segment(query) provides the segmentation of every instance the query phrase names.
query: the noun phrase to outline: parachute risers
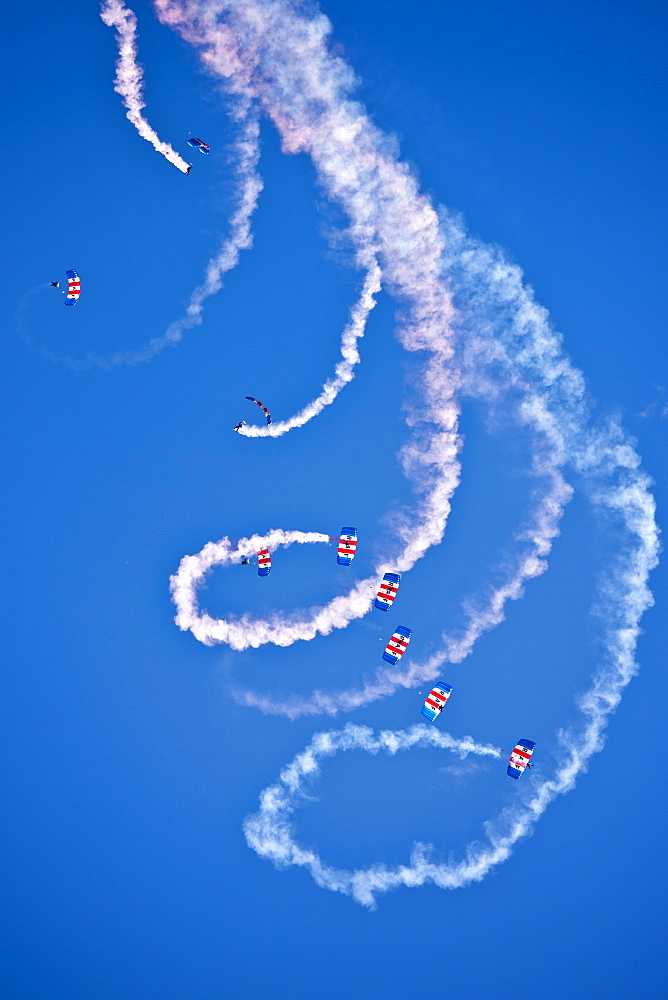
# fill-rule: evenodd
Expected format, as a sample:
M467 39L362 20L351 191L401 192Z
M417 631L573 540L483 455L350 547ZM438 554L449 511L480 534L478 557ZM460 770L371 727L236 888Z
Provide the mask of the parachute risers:
M258 564L258 576L265 577L269 575L271 570L271 557L268 548L263 548L257 552Z
M342 527L340 536L338 540L338 545L337 564L342 565L349 566L352 562L355 555L357 543L357 535L356 528L352 527Z
M518 779L528 766L535 747L535 742L527 739L520 739L514 749L510 756L507 772L508 776Z
M79 300L80 294L80 279L76 270L71 269L66 271L66 275L68 280L68 291L64 301L66 306L72 306Z
M271 424L271 416L269 411L267 407L262 403L258 400L250 396L246 396L245 398L259 406L261 410L265 413L267 420L267 425Z
M421 714L430 721L434 721L440 714L448 700L452 692L452 686L447 684L439 680L425 700L424 706L422 707Z
M388 611L394 601L399 588L400 580L400 575L395 573L386 573L383 577L380 587L375 600L375 607L380 610Z
M383 659L392 664L396 664L403 655L410 641L412 631L404 626L398 626L389 641L383 654Z

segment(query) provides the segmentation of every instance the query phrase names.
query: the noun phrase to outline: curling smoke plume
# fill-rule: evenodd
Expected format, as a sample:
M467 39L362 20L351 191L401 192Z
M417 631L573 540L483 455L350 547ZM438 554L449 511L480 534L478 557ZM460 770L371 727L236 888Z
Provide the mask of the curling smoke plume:
M600 581L596 612L603 652L587 692L579 698L580 723L558 739L560 761L551 777L529 776L523 786L528 795L485 825L487 841L468 845L461 860L442 862L417 844L408 864L394 868L379 863L358 872L329 868L314 851L297 846L289 821L307 773L317 769L318 758L340 749L387 750L355 727L316 736L313 743L262 797L260 812L245 823L248 843L278 865L303 864L319 884L372 907L378 894L399 886L431 884L453 889L481 879L512 852L554 798L570 790L603 743L606 726L634 672L640 618L653 601L646 582L660 552L653 499L632 441L615 422L592 423L582 375L569 362L544 310L523 283L522 273L497 250L470 239L460 219L433 207L388 139L376 128L352 93L355 78L347 65L328 50L329 21L314 8L282 0L218 0L217 4L155 0L157 16L196 48L208 73L255 103L281 134L284 152L310 155L325 195L348 216L348 236L358 261L366 261L368 285L374 260L380 270L365 294L382 285L399 302L398 337L405 348L424 357L421 377L407 421L411 435L400 456L402 468L418 494L414 512L407 514L398 532L401 544L392 567L404 573L442 538L459 476L459 404L466 397L484 401L493 413L501 409L529 432L535 488L528 522L517 531L515 555L488 593L466 603L464 628L444 635L440 650L424 664L388 672L362 690L322 694L318 710L331 713L360 706L387 692L388 680L397 687L432 678L444 662L459 662L470 654L479 635L502 621L507 601L520 598L525 584L543 572L565 506L575 487L588 496L594 516L615 525L619 545ZM270 641L285 644L339 627L365 611L355 587L337 606L342 615L334 622L333 602L291 621L281 633L272 621L249 621L238 627L202 618L193 592L217 559L208 559L207 549L183 561L172 585L181 627L197 629L202 642L228 641L235 649ZM301 705L283 706L287 715L303 714Z
M471 737L455 738L432 727L416 725L407 730L373 732L369 727L349 724L343 730L316 733L309 744L281 773L277 783L266 788L260 795L260 810L244 821L244 832L249 846L281 868L293 865L305 867L320 887L350 895L365 906L374 907L376 894L398 885L416 885L426 882L426 849L420 844L414 846L409 864L393 868L380 864L354 871L335 868L324 863L314 849L301 847L295 840L291 818L296 808L304 803L315 778L319 776L321 760L343 751L360 751L375 755L382 751L391 755L418 747L444 749L464 759L470 754L497 760L502 752L493 746L476 743ZM464 870L454 877L465 877Z
M138 64L137 39L137 16L119 0L106 0L102 7L100 15L105 24L116 29L119 52L119 58L116 65L115 90L120 95L127 110L126 117L134 126L141 137L147 141L172 164L185 174L188 169L188 163L167 143L160 140L157 134L141 113L145 105L143 98L143 68Z

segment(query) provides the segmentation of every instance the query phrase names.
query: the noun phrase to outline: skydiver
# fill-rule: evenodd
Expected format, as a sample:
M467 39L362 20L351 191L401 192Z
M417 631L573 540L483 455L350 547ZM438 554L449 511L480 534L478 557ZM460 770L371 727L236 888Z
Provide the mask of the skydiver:
M249 565L250 561L249 558L245 557L243 557L241 561L241 565Z
M192 164L189 164L185 172L185 175L189 175L190 172L192 168Z
M243 426L247 423L243 420L242 420L232 429L238 433L242 426Z
M50 283L51 287L59 288L60 287L60 283L51 281Z

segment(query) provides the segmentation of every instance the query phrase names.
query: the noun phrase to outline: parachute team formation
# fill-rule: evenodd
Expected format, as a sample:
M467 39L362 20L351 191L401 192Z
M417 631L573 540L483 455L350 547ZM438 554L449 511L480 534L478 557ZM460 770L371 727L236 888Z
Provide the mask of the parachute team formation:
M569 791L601 745L608 719L637 668L633 656L641 614L652 603L646 580L657 561L658 545L653 499L631 443L620 430L592 426L583 398L582 376L563 355L560 338L515 269L497 252L469 237L459 218L436 211L358 101L350 101L351 77L342 59L331 55L322 15L291 0L281 0L278 26L267 0L239 0L230 19L197 0L155 0L157 18L199 49L206 72L218 77L231 102L230 118L239 130L239 205L231 220L231 235L208 265L206 281L193 292L186 316L137 356L142 361L180 339L183 330L201 321L202 302L222 286L221 274L237 264L240 250L251 246L250 220L263 184L258 174L260 109L273 122L288 152L309 151L325 194L348 216L357 266L366 276L341 338L341 360L319 396L287 421L274 425L268 407L252 396L245 397L266 415L265 428L240 421L233 429L244 436L279 436L311 420L351 381L360 358L356 347L383 283L403 305L397 335L404 347L426 357L417 404L405 422L417 431L400 452L404 470L420 494L404 549L391 561L396 570L356 583L350 592L305 616L227 622L200 611L195 593L213 567L256 561L260 578L271 575L273 549L295 543L336 542L338 565L352 566L359 539L355 527L343 527L339 536L276 529L233 546L229 539L207 543L198 555L184 557L171 582L177 624L208 646L223 641L236 651L270 642L282 647L342 628L374 608L385 613L394 608L402 577L443 535L460 472L459 404L452 387L495 406L507 383L524 398L514 417L528 436L535 485L526 530L519 535L513 559L504 561L502 579L467 615L467 624L459 636L442 635L442 648L425 663L383 671L357 690L321 692L285 703L246 691L241 702L286 717L353 710L415 683L433 683L420 712L431 724L440 718L454 689L438 677L444 663L458 663L470 655L479 636L503 621L506 603L521 596L525 585L544 571L564 508L573 493L563 474L566 457L591 488L593 509L614 510L624 540L627 571L602 593L599 617L608 654L580 703L584 714L578 739L565 742L563 756L552 777L525 783L528 793L486 826L487 842L468 845L462 861L434 862L416 844L409 864L338 871L295 842L291 818L304 785L317 771L319 758L344 750L391 753L423 745L497 760L503 751L423 725L375 735L365 726L318 734L260 797L260 810L243 823L248 844L278 866L303 865L320 885L373 907L377 894L396 887L427 884L453 889L479 880L508 857L556 797ZM100 17L116 31L119 52L114 85L138 134L186 176L193 168L168 143L161 141L143 114L142 69L138 62L136 15L119 0L104 0ZM403 660L412 637L412 629L397 624L381 657L393 669ZM531 767L535 743L522 737L511 752L506 773L515 780ZM65 305L76 305L82 292L78 271L68 269ZM187 144L206 156L212 151L204 139L189 137ZM463 315L454 310L453 290L466 305ZM452 332L457 315L459 342Z
M357 548L358 536L356 527L343 526L339 536L330 537L329 541L337 543L337 565L351 566ZM396 627L385 648L381 658L392 665L396 665L406 652L412 636L412 629L401 625ZM440 680L426 698L421 714L432 722L437 719L451 696L453 687ZM507 775L518 779L525 769L532 766L528 761L535 747L535 741L520 740L511 755L507 771ZM398 593L400 578L400 574L388 572L384 574L375 602L375 608L387 612L392 605ZM268 548L264 547L257 551L258 576L265 577L270 574L272 562ZM249 565L250 559L246 556L241 556L241 565Z

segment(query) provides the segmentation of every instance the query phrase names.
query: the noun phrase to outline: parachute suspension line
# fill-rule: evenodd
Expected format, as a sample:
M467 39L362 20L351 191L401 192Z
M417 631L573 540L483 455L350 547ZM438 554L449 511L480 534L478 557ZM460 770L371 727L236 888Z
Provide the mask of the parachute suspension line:
M246 400L254 403L265 413L267 425L270 425L272 421L270 412L266 406L258 400L251 396L245 396ZM242 427L240 429L243 434Z

